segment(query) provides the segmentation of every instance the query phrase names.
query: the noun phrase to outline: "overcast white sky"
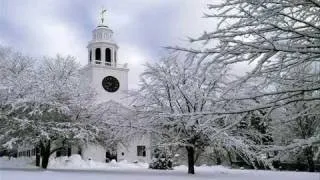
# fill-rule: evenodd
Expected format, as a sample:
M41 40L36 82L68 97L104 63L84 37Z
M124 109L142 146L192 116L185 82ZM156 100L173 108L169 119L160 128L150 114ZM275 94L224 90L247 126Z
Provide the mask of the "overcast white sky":
M206 9L207 0L93 0L72 0L68 1L64 0L0 0L0 44L12 47L19 51L35 57L52 56L59 54L75 56L79 62L84 66L87 62L87 51L86 47L88 42L91 38L91 31L97 26L99 18L99 12L103 6L108 10L106 18L106 23L114 32L115 39L119 46L119 58L120 63L128 63L130 68L129 77L129 88L133 88L137 86L139 74L143 71L143 63L158 60L163 46L182 44L186 43L186 37L199 35L206 29L213 29L215 23L201 17Z

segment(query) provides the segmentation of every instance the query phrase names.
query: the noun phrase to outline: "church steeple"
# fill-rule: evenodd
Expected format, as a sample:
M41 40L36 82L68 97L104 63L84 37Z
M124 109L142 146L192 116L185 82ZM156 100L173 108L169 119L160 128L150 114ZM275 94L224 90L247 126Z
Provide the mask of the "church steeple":
M97 27L93 30L92 35L92 39L89 43L87 47L88 49L88 63L91 64L95 64L104 66L108 66L117 67L117 55L118 47L117 45L113 39L113 32L109 27L105 25L104 19L104 15L106 12L105 8L100 13L101 17L101 21Z

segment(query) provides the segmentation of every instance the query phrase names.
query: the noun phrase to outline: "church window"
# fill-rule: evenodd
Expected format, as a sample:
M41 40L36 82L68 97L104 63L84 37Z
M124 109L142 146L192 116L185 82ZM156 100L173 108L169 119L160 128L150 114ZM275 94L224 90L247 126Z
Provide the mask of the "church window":
M114 63L117 64L117 54L115 50L114 53Z
M90 50L89 53L89 59L91 63L92 60L92 50Z
M144 146L137 146L137 156L141 156L145 157L146 155L146 147Z
M82 154L82 150L79 146L78 150L78 154L81 156Z
M95 52L95 56L96 58L94 59L98 60L101 60L101 52L100 48L96 48Z
M108 65L110 65L111 61L111 50L108 48L106 48L105 53L105 57L106 59L105 60Z
M62 147L62 148L56 151L56 157L65 156L71 156L71 151L72 153L71 148L72 147L65 146L67 147Z

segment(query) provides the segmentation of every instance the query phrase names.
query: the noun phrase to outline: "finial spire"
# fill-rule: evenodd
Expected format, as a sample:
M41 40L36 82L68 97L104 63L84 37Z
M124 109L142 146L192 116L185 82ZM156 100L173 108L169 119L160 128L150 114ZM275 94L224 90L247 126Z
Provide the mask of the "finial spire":
M101 18L101 24L104 25L104 18L105 14L107 11L103 6L100 14Z

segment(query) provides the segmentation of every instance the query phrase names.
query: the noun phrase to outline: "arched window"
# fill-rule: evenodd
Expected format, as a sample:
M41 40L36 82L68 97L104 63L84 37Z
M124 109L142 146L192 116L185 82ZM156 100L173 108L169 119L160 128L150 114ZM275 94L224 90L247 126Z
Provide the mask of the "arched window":
M95 60L101 60L101 52L100 48L96 48L95 53L95 58L96 56Z
M111 50L108 48L106 48L105 53L105 59L106 63L110 65L111 63Z
M91 63L92 59L92 50L90 50L89 53L89 60Z

